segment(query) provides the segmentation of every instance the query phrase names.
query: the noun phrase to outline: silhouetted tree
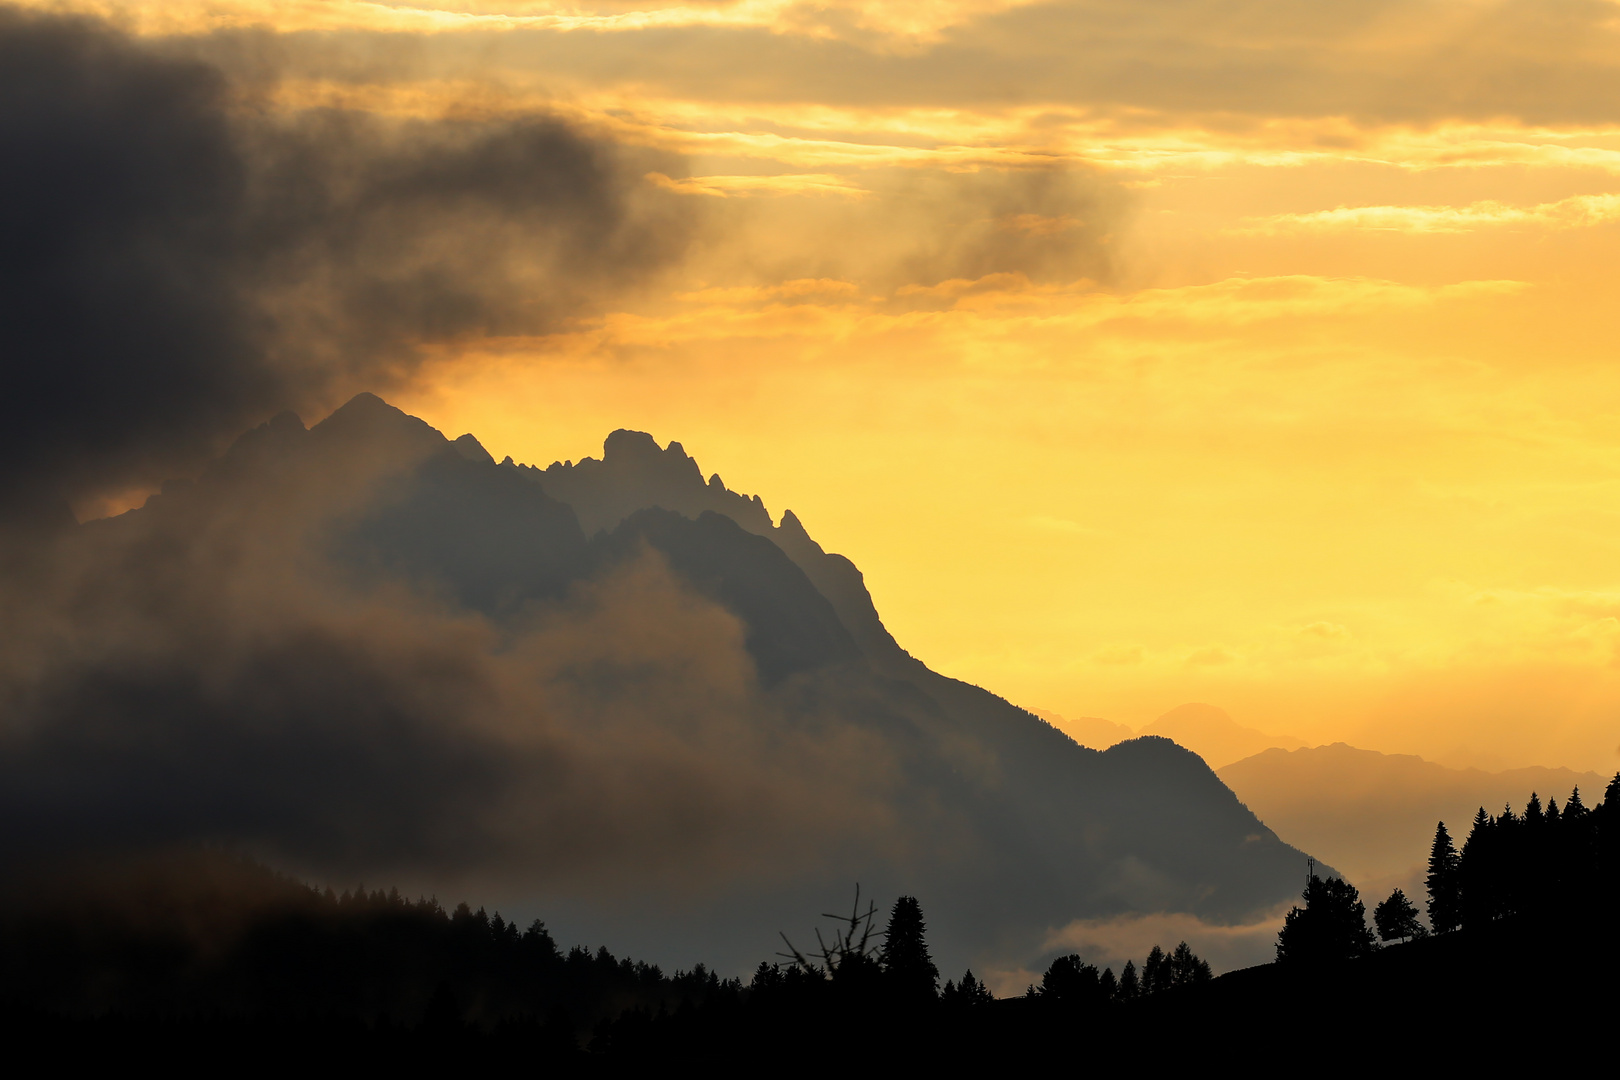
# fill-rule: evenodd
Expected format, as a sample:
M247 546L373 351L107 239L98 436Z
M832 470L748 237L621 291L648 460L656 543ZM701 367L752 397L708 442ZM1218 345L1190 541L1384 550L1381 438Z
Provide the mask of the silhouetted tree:
M934 999L939 972L929 955L925 938L926 928L919 902L913 896L901 896L895 903L884 935L885 939L880 958L886 978L896 993L909 1000Z
M1141 977L1140 994L1145 996L1161 992L1171 985L1171 977L1168 958L1160 946L1154 945L1146 958Z
M1367 925L1365 908L1355 887L1341 878L1322 879L1312 869L1304 893L1305 908L1293 907L1287 915L1277 943L1277 960L1293 963L1321 963L1352 959L1369 955L1375 947L1373 933Z
M1510 915L1513 910L1507 888L1518 820L1508 807L1501 817L1493 818L1480 807L1462 849L1459 874L1462 884L1462 918L1464 926L1475 926Z
M1043 976L1039 994L1042 999L1067 1004L1089 1004L1101 1002L1104 998L1101 989L1100 973L1095 966L1084 962L1076 953L1054 958Z
M1426 885L1428 892L1428 911L1431 925L1436 933L1446 933L1459 928L1462 919L1460 857L1444 824L1440 822L1437 826L1429 858Z
M1133 961L1128 960L1125 965L1120 976L1117 994L1117 999L1123 1001L1131 1001L1140 997L1142 992L1137 969Z
M948 1008L974 1008L989 1004L994 1001L994 997L985 985L977 980L969 968L964 974L959 984L948 981L941 995L941 1001Z
M1209 964L1196 956L1190 948L1187 942L1181 941L1168 959L1168 966L1170 973L1170 985L1175 986L1193 985L1210 981L1212 977L1212 970Z
M816 929L819 965L795 947L785 934L780 935L790 951L782 957L792 961L792 968L803 980L816 981L829 980L846 1001L853 1003L875 997L884 974L873 940L876 913L875 904L870 902L864 912L859 906L860 890L857 884L852 911L847 917L823 912L824 917L834 919L842 925L835 929L831 943Z
M1374 921L1381 940L1388 941L1426 936L1426 931L1418 919L1418 910L1401 889L1397 888L1374 908Z

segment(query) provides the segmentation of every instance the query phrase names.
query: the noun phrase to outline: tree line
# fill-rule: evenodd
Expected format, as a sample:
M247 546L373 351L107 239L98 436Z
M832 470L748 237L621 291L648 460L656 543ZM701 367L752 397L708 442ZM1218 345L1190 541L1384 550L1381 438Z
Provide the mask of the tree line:
M1562 957L1620 892L1620 781L1590 810L1577 792L1562 806L1532 796L1522 812L1478 813L1460 851L1442 822L1436 829L1427 878L1427 928L1415 903L1398 889L1368 914L1354 885L1308 871L1305 891L1278 934L1277 963L1218 979L1185 941L1126 962L1118 972L1071 953L1055 956L1023 994L1000 999L972 969L941 983L919 899L903 895L884 913L859 901L813 942L788 940L746 980L722 977L702 965L672 972L599 949L560 948L543 921L520 926L495 912L375 890L319 891L245 860L199 856L158 873L63 889L0 908L0 1037L81 1046L171 1045L182 1034L191 1045L344 1046L384 1061L431 1059L559 1067L602 1058L731 1061L776 1053L814 1031L837 1032L846 1052L891 1056L920 1041L942 1062L997 1059L1009 1044L1036 1046L1061 1031L1151 1031L1169 1020L1194 1027L1261 1008L1282 1014L1337 987L1346 1000L1414 980L1460 980L1507 957L1528 970L1564 971ZM1314 965L1375 955L1325 980ZM1421 939L1416 948L1381 949L1377 943Z
M1373 911L1374 936L1357 888L1342 879L1321 879L1310 865L1303 904L1290 910L1277 942L1277 959L1286 962L1326 962L1369 956L1381 942L1412 940L1514 920L1590 919L1620 896L1620 774L1615 775L1598 806L1586 808L1577 787L1561 809L1551 797L1544 806L1534 791L1521 814L1508 805L1497 816L1479 808L1460 852L1444 822L1438 822L1429 855L1426 880L1428 927L1423 924L1416 904L1398 887Z

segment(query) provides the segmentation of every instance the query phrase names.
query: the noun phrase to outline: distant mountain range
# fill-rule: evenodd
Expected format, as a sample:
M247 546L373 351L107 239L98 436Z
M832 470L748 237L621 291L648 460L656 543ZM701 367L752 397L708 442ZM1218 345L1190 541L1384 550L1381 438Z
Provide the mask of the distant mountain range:
M1418 899L1436 824L1442 820L1460 848L1479 807L1497 815L1506 803L1521 813L1531 794L1564 803L1577 786L1588 806L1601 799L1608 780L1594 773L1578 773L1565 768L1530 767L1492 773L1474 769L1453 769L1410 755L1385 754L1337 743L1308 749L1270 749L1218 769L1218 774L1245 804L1281 836L1333 863L1353 881L1382 896L1399 886Z
M1156 735L1168 738L1198 754L1212 768L1217 769L1270 748L1294 749L1307 745L1303 740L1287 735L1273 735L1240 725L1223 710L1208 704L1188 703L1171 710L1139 730L1100 718L1067 719L1057 714L1037 710L1037 714L1055 725L1083 745L1103 749L1139 735Z
M0 811L51 825L5 841L17 859L62 849L205 842L243 845L307 873L504 890L509 914L539 913L572 938L591 937L653 959L751 963L781 930L804 932L859 882L868 896L919 895L942 965L1015 968L1036 959L1049 932L1076 919L1175 911L1222 924L1248 920L1296 894L1307 857L1271 832L1186 745L1237 746L1246 735L1215 709L1176 710L1151 733L1094 750L986 690L932 672L889 635L853 562L822 550L791 511L774 524L763 503L704 476L680 445L625 430L608 436L602 457L538 468L493 459L470 434L453 440L371 395L361 395L309 431L290 413L246 434L195 484L172 484L138 511L82 526L63 542L54 588L80 597L75 626L44 660L34 724L0 765Z

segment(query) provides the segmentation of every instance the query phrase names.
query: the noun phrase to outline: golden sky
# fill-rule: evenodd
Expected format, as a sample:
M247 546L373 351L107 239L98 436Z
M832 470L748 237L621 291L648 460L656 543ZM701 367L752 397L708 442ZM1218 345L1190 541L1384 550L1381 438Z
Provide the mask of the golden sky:
M440 343L424 375L391 399L453 435L473 430L493 453L541 464L598 453L607 431L626 426L678 441L730 486L797 513L823 545L855 560L896 638L932 666L1029 706L1139 725L1185 700L1212 701L1253 727L1464 765L1620 768L1620 370L1616 370L1616 245L1620 238L1620 5L1603 0L1022 2L402 3L159 1L76 5L211 55L270 57L277 75L259 108L349 107L405 118L556 113L648 158L646 190L675 194L701 232L674 269L556 335Z

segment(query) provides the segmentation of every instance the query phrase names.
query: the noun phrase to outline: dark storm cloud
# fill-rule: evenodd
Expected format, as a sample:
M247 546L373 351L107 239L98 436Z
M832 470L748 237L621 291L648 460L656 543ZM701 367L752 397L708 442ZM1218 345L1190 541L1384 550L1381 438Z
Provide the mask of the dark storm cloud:
M225 436L284 407L317 406L361 386L383 386L409 374L421 345L468 334L541 332L671 262L684 248L691 215L669 213L640 179L652 164L545 115L482 123L389 122L334 110L281 116L253 107L221 66L163 53L93 22L35 17L0 8L0 378L0 484L10 498L82 494L155 479L188 466Z
M993 274L1022 274L1033 280L1109 279L1113 271L1110 238L1126 214L1130 202L1119 185L1089 170L1055 169L991 170L914 178L910 197L904 200L911 212L923 214L940 224L930 230L917 230L918 245L898 262L907 280L929 285L951 279L977 279Z

